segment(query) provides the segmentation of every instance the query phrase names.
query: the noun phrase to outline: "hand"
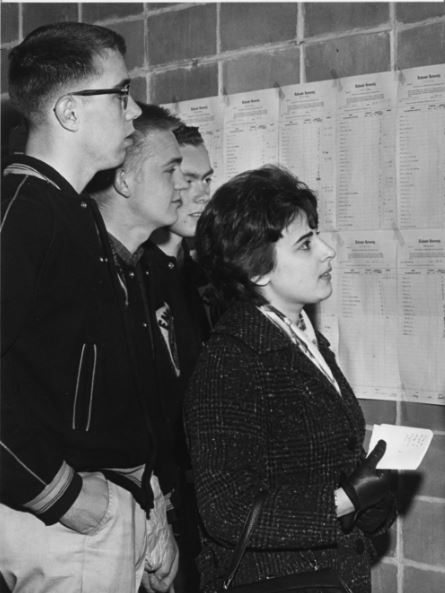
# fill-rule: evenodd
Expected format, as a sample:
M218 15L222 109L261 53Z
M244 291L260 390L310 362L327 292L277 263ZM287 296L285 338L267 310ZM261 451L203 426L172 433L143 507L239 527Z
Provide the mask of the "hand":
M361 529L363 533L369 537L376 537L387 532L397 517L397 502L393 493L389 491L386 496L373 506L363 511L357 516L356 525Z
M341 485L347 495L350 499L354 506L355 512L344 516L340 519L343 530L346 532L351 530L360 512L374 505L384 498L390 489L390 472L380 471L376 470L376 466L385 453L387 443L383 440L379 440L373 450L368 456L354 471L350 477L342 480Z
M354 471L350 477L345 479L341 482L341 486L354 505L356 512L363 510L375 504L387 494L390 484L390 476L389 472L381 471L376 470L376 466L385 453L386 447L386 442L380 439L373 450L368 456Z
M90 473L82 473L82 488L78 496L71 507L60 519L60 523L73 530L79 533L87 534L98 526L104 517L108 507L109 498L108 495L108 485L105 477L99 472L94 472Z
M173 582L178 570L179 552L174 537L172 529L170 525L166 525L166 531L160 539L156 550L154 550L156 558L156 564L157 568L153 568L153 566L149 559L146 560L146 568L142 580L142 584L148 593L165 593L167 592L174 593ZM149 556L153 559L153 553Z

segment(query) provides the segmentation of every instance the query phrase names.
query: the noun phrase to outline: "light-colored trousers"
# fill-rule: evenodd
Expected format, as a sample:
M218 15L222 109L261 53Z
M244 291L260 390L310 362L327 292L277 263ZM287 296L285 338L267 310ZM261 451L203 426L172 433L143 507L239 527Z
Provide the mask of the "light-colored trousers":
M12 593L137 593L142 577L151 537L157 532L156 526L151 526L152 521L165 523L165 502L156 479L153 475L151 481L155 496L155 507L148 522L145 513L129 492L113 483L108 481L109 493L108 507L105 515L95 530L85 535L77 533L59 523L47 526L32 514L15 510L0 504L0 571Z

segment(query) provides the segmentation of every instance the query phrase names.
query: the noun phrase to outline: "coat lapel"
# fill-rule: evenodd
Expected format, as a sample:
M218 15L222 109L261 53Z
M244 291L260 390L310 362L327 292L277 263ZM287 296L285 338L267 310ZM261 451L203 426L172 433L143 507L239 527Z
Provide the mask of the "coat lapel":
M349 410L351 403L351 397L354 401L354 413L357 404L351 388L336 363L334 355L330 349L328 340L320 333L316 332L321 353L330 367L342 393L341 399L336 389L324 374L298 347L291 343L287 335L267 319L253 303L237 303L230 308L217 325L215 329L216 333L229 334L243 341L260 355L276 353L277 356L287 356L292 369L322 384L329 394L344 401L345 408Z

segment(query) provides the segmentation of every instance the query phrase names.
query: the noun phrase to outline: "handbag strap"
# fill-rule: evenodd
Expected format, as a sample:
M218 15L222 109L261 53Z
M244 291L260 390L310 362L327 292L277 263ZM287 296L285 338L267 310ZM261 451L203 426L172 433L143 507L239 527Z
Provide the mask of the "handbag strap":
M222 590L224 591L228 590L235 576L245 552L251 533L255 525L267 495L267 491L263 491L258 494L250 510L245 522L240 536L234 550L227 576L224 580L222 586Z
M268 491L261 491L256 498L248 514L241 533L233 553L227 576L223 581L221 591L228 591L235 576L245 552L250 536L260 514ZM338 574L330 569L317 571L320 579L316 586L323 588L337 589L349 593L353 593L349 587ZM313 579L305 587L314 586Z

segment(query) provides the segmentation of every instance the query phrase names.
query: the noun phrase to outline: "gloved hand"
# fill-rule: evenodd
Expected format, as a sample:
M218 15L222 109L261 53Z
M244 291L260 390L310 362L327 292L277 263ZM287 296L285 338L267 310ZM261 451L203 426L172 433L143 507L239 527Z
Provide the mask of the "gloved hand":
M397 502L393 492L389 491L384 498L371 507L359 513L356 520L356 524L363 533L369 537L376 537L387 532L397 517Z
M375 447L365 460L360 464L348 478L344 478L341 482L342 487L354 506L355 512L341 518L341 523L344 530L349 531L352 527L360 512L374 505L384 498L390 489L390 472L376 470L376 466L385 453L387 443L383 440L379 440Z

